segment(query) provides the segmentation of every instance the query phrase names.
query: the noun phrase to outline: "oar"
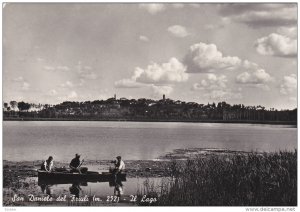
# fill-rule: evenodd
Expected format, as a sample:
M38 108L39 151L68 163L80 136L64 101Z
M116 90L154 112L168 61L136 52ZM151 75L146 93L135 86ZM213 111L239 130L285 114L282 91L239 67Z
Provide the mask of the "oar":
M79 166L78 167L78 168L81 167L82 163L83 165L84 159L87 157L85 156L82 160Z

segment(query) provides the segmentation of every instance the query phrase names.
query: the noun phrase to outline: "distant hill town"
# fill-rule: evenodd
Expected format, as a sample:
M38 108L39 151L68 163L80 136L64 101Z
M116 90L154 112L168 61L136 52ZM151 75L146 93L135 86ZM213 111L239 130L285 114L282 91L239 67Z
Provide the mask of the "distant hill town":
M4 120L67 120L106 120L141 121L179 121L212 122L256 122L260 123L275 122L284 122L297 124L297 108L290 110L277 110L273 108L267 109L262 106L246 106L242 104L237 104L231 105L225 102L203 104L199 104L195 102L185 102L177 100L167 99L164 94L163 99L155 100L142 98L138 99L129 99L123 98L117 99L115 96L106 100L101 100L78 102L66 101L56 105L42 104L31 104L31 103L11 101L3 104L3 114Z

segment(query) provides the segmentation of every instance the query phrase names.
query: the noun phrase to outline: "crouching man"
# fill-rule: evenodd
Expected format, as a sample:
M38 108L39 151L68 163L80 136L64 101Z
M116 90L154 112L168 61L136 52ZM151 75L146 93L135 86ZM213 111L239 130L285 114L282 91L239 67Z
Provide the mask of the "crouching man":
M76 153L75 158L73 158L69 165L70 169L71 167L71 172L79 172L81 174L82 172L80 167L84 161L85 160L80 161L80 156L81 155L77 154Z

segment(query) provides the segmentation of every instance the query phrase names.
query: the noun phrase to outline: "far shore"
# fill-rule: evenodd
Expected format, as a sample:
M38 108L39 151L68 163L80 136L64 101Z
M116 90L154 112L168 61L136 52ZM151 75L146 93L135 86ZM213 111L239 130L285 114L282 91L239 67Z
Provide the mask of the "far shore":
M186 120L170 119L166 120L162 119L131 119L117 118L101 119L89 118L91 119L85 118L39 118L17 117L5 117L4 116L3 121L110 121L131 122L174 122L195 123L221 123L242 124L259 124L280 125L292 125L296 127L297 127L297 121L262 121L236 120Z

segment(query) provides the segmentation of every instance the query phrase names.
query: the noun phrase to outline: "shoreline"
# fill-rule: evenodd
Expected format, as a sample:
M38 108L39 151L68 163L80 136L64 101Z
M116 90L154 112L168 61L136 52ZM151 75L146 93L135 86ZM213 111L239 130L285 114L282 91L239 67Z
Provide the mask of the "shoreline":
M296 127L297 127L297 121L259 121L239 120L183 120L171 119L167 120L159 119L126 119L118 118L104 119L100 119L70 118L26 118L28 117L21 118L3 117L3 121L100 121L125 122L169 122L196 123L222 123L227 124L225 123L236 124L259 124L280 125L292 125Z
M256 154L264 154L261 152L255 152L237 151L225 149L213 148L187 148L183 149L175 149L171 152L167 152L163 155L155 159L141 160L124 160L126 167L126 172L128 177L165 177L169 175L168 171L168 167L174 160L179 161L194 160L192 159L203 158L218 157L224 159L233 155L245 155L253 153ZM16 161L12 161L3 159L3 188L15 187L15 183L22 179L31 176L37 177L37 171L40 167L44 160ZM86 159L83 166L91 167L96 168L98 172L109 170L109 167L112 165L111 160L100 160ZM69 162L64 161L54 161L54 167L68 167Z
M150 159L132 159L124 160L125 162L130 164L141 163L158 163L169 162L172 160L185 160L199 158L199 157L216 156L220 157L223 156L228 156L236 154L242 155L253 154L270 154L282 151L281 150L268 152L260 151L255 151L233 150L221 148L200 148L194 147L196 148L182 148L174 149L170 152L166 152L162 155L156 158ZM17 161L11 160L3 159L3 166L14 164L12 165L24 164L35 165L40 164L45 160L34 159L36 160L15 160ZM85 159L85 165L110 165L112 160L106 159ZM69 162L64 160L59 161L55 161L58 166L65 166L69 164ZM293 150L283 150L283 151L292 152L298 149L296 148Z
M127 177L145 179L157 178L168 179L174 176L174 164L178 164L175 167L185 167L186 162L197 163L197 161L201 161L205 165L201 168L209 168L211 163L215 163L228 166L232 166L232 164L237 162L242 163L250 168L258 168L253 164L248 164L248 160L255 158L264 161L264 158L272 157L273 153L282 154L280 151L272 152L260 152L254 151L250 152L242 151L236 151L225 149L201 148L188 148L186 149L175 149L171 152L167 153L156 159L148 160L125 160ZM31 202L12 202L12 198L17 194L24 196L28 196L28 194L32 194L36 196L44 195L37 188L37 172L43 160L23 161L13 161L3 160L3 204L7 206L24 206L45 205L57 206L61 203ZM97 167L99 172L106 170L111 165L110 160L86 160L84 166L88 166ZM60 161L55 161L54 166L57 167L67 166L68 163ZM136 206L130 202L121 202L117 203L109 203L115 205L130 206L128 205ZM297 148L293 151L287 151L283 154L297 154ZM99 204L99 206L103 206L108 205L104 202ZM71 202L66 202L61 206L67 206ZM229 170L234 171L237 166L234 166ZM277 178L281 176L281 173L276 173ZM92 206L90 201L86 206ZM211 171L215 171L213 168Z
M255 154L272 153L272 152L250 151L237 150L233 150L221 148L200 148L194 147L196 148L182 148L174 149L170 152L166 152L162 155L156 158L150 159L129 159L124 161L131 163L138 162L165 162L174 159L180 160L193 159L196 157L212 156L213 155L217 156L235 154L249 154L253 153ZM40 164L44 161L39 159L33 160L17 160L15 161L11 160L3 159L3 166L6 162L6 164L20 164L24 163L29 164ZM85 159L85 164L90 165L95 165L100 163L103 164L111 164L109 159ZM60 161L55 161L60 165L68 165L68 161L62 160ZM273 152L277 152L279 151L275 151Z

